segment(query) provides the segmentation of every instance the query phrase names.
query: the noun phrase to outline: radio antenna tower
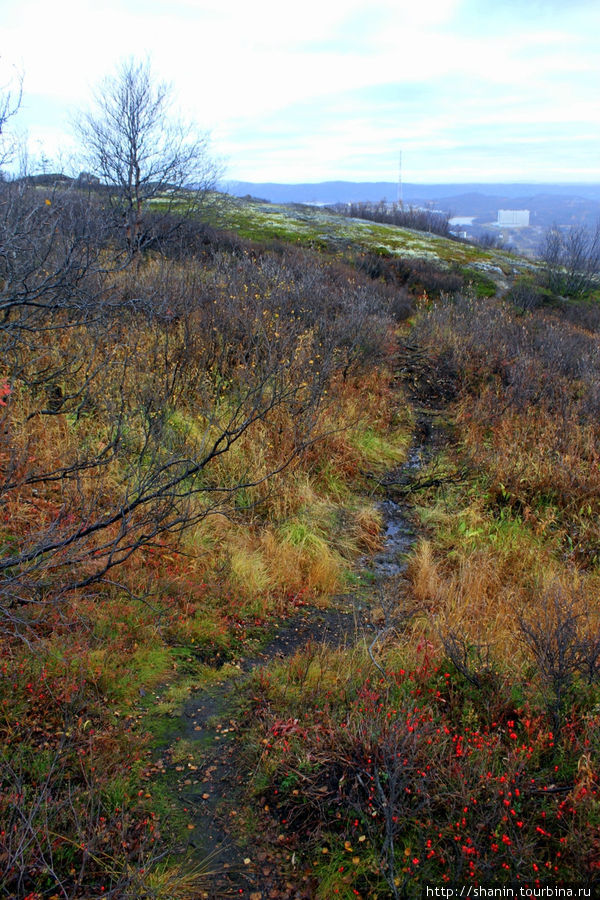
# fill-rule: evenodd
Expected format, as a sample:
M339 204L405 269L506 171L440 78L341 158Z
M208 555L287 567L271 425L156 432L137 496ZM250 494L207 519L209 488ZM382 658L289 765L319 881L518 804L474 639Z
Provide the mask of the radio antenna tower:
M403 195L402 172L402 152L400 149L399 154L399 164L398 187L398 203L401 208L403 205Z

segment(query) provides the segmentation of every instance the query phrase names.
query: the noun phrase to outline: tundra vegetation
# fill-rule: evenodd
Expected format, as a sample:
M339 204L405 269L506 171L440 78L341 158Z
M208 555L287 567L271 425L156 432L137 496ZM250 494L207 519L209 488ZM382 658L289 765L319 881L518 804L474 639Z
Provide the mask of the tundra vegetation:
M599 746L600 320L592 283L585 298L559 298L548 283L534 286L545 302L524 303L522 279L504 298L482 296L461 268L341 240L319 248L238 235L169 209L145 210L148 232L164 239L131 248L131 233L115 225L113 194L81 183L38 184L24 179L0 183L0 535L0 887L4 896L34 900L77 897L186 898L211 897L212 863L185 845L191 811L176 803L161 769L195 769L167 733L189 693L228 677L282 619L359 591L378 624L377 640L334 648L310 642L285 661L255 669L239 696L234 759L244 785L236 795L237 841L276 859L282 886L272 896L332 898L419 896L422 884L597 883L600 870ZM433 418L448 433L407 495L418 536L404 572L385 598L372 597L355 563L381 546L381 519L373 487L404 460L415 431Z

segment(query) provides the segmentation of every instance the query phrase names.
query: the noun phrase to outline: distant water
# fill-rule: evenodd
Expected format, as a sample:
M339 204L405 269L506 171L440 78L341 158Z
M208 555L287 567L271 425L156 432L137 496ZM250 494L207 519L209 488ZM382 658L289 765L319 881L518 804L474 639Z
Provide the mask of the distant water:
M457 216L449 219L449 224L451 227L457 225L457 226L472 225L475 218L475 216Z

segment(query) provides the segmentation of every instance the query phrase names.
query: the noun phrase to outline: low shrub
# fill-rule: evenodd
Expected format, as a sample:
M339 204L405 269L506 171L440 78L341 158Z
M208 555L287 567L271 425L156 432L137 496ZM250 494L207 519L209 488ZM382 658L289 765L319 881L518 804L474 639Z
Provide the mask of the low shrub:
M539 885L546 882L592 882L597 878L600 817L597 771L591 761L598 746L597 711L592 703L570 722L569 732L557 737L547 714L507 672L495 674L486 664L473 678L474 669L452 651L452 659L436 658L426 643L417 655L417 666L404 669L386 664L380 656L378 672L367 658L346 660L346 668L330 656L298 654L292 665L256 679L252 689L257 722L252 731L254 786L263 809L276 818L278 828L293 837L293 848L313 871L316 896L377 896L378 890L392 896L420 896L421 884L468 883ZM327 859L338 861L335 878Z

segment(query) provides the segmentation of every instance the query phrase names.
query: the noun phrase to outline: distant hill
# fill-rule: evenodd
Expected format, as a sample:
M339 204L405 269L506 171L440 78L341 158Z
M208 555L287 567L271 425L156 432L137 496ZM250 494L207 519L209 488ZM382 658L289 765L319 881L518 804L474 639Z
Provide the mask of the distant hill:
M329 203L367 201L375 202L385 199L390 202L398 199L398 184L394 182L364 182L332 181L317 183L284 184L278 183L257 183L241 181L230 181L220 184L223 190L235 196L251 195L274 202L295 203ZM513 199L539 195L577 197L600 202L600 184L494 183L423 184L405 183L402 190L404 203L423 200L428 202L465 195L483 195Z

